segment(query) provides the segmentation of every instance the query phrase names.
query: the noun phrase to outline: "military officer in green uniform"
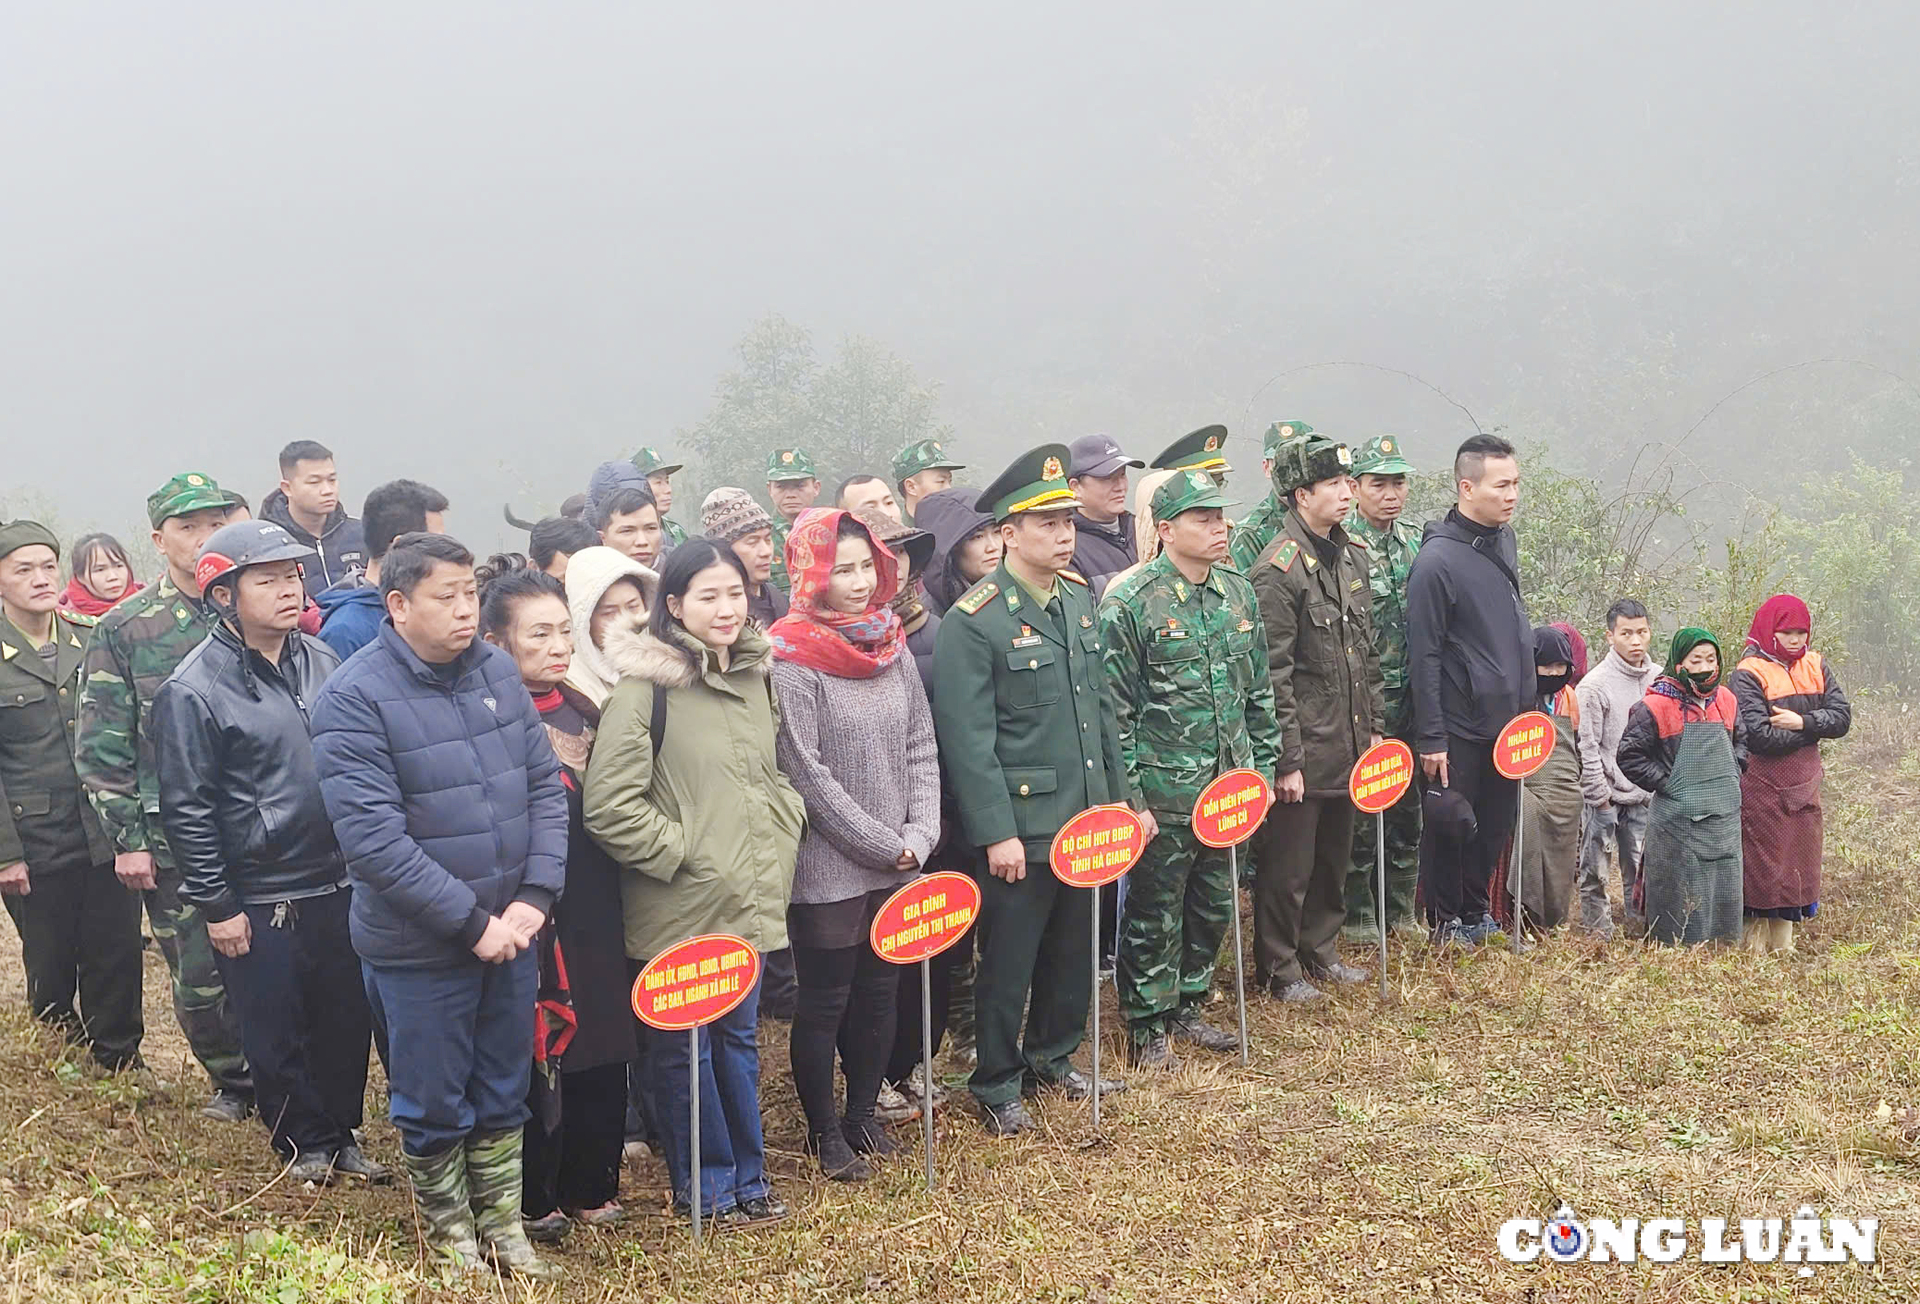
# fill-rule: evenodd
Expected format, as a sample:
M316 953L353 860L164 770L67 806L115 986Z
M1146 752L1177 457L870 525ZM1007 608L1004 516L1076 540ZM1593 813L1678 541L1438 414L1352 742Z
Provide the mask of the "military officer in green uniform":
M979 957L975 989L977 1064L969 1084L991 1135L1010 1136L1033 1126L1021 1096L1058 1088L1074 1099L1123 1087L1118 1081L1093 1083L1070 1060L1083 1040L1092 994L1089 950L1093 891L1063 886L1048 868L1052 840L1062 825L1089 806L1132 801L1089 588L1069 567L1076 546L1073 511L1079 504L1065 483L1069 449L1052 443L1022 456L983 491L978 504L995 520L1006 552L992 572L959 597L943 619L936 643L932 700L941 758L958 805L965 842L979 849L982 911L977 930ZM1149 838L1158 827L1146 812Z
M126 598L100 618L85 655L75 740L75 769L115 853L115 871L123 885L143 891L151 930L171 970L175 1012L192 1050L212 1078L216 1094L202 1112L225 1121L241 1121L252 1109L253 1092L235 1014L227 1001L202 914L178 897L182 879L166 844L159 815L159 778L149 721L154 694L177 666L212 630L218 617L201 598L194 567L201 544L228 519L230 497L207 475L184 472L173 477L147 498L152 538L166 565L159 581Z
M97 1063L111 1071L139 1067L143 1032L140 900L115 877L113 853L75 775L72 751L81 664L94 619L59 611L59 543L52 532L37 522L21 520L0 525L0 892L20 938L28 1001L34 1016L90 1052Z
M773 543L774 547L771 582L784 592L790 590L790 581L785 564L785 546L793 522L801 512L814 505L822 488L814 463L806 450L796 447L773 450L768 457L767 484L769 499L774 509Z
M1247 574L1279 529L1286 510L1284 501L1269 487L1267 496L1232 529L1229 547L1229 561L1236 568ZM1280 447L1314 433L1311 426L1299 420L1284 420L1271 423L1263 437L1263 475L1270 486L1273 466Z
M1356 501L1344 525L1350 537L1366 549L1374 645L1378 652L1384 688L1386 734L1414 745L1412 708L1407 689L1406 591L1408 578L1420 540L1420 532L1401 519L1414 469L1404 458L1399 436L1388 434L1369 439L1352 462ZM1414 793L1386 811L1388 925L1409 937L1426 935L1414 912L1422 806ZM1355 941L1377 936L1377 897L1376 819L1364 816L1356 821L1352 866L1347 879L1345 935Z
M951 488L954 480L953 472L966 467L946 454L941 441L935 437L907 443L892 459L891 470L899 497L899 505L905 516L904 524L912 525L914 512L920 501L930 494Z
M1238 1038L1204 1022L1202 1014L1232 910L1228 854L1199 844L1190 829L1193 804L1210 781L1231 769L1253 768L1272 780L1280 746L1265 636L1251 582L1224 564L1228 541L1224 493L1203 470L1178 472L1155 491L1150 504L1163 550L1107 592L1100 609L1101 640L1130 784L1161 830L1127 877L1128 890L1118 949L1117 988L1135 1065L1163 1069L1177 1067L1169 1037L1219 1053L1238 1050Z
M1225 487L1227 474L1232 470L1222 451L1228 435L1227 426L1215 424L1200 428L1185 435L1168 446L1149 464L1153 470L1200 470L1209 473L1218 485Z
M1256 563L1252 577L1267 635L1270 672L1282 741L1274 807L1259 847L1255 891L1256 978L1275 996L1292 1003L1325 998L1311 978L1345 985L1366 980L1367 972L1340 962L1336 944L1344 918L1344 887L1351 856L1355 812L1348 795L1351 767L1384 730L1384 704L1378 658L1372 640L1366 552L1347 537L1342 525L1351 505L1350 454L1346 446L1317 435L1280 449L1271 482L1289 506L1280 532Z
M662 554L685 542L688 536L686 530L669 517L673 500L671 476L684 468L682 464L666 463L657 448L643 447L631 457L632 464L646 476L649 488L655 499L660 517L663 535Z

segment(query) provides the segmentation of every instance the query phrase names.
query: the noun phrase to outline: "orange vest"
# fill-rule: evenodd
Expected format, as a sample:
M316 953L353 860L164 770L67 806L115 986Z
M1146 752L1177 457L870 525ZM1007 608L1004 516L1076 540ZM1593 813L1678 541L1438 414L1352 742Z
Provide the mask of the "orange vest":
M1752 674L1762 687L1766 700L1772 702L1795 696L1823 697L1825 690L1824 662L1817 651L1809 649L1790 667L1763 656L1750 656L1740 661L1738 668Z

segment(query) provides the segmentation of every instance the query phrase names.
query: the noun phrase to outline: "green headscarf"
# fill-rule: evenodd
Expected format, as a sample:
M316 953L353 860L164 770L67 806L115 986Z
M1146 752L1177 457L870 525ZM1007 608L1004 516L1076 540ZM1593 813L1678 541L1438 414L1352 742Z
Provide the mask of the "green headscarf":
M1709 631L1699 627L1683 627L1674 634L1665 668L1666 677L1686 686L1697 695L1705 696L1711 693L1721 680L1724 670L1723 665L1708 676L1691 674L1680 669L1681 663L1702 643L1713 645L1718 657L1725 659L1719 640Z

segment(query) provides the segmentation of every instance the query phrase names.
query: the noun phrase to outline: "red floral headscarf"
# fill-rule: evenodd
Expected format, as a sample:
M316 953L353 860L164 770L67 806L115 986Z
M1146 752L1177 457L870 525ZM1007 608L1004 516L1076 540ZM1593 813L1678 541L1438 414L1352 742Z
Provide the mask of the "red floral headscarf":
M1783 630L1811 630L1810 613L1804 601L1791 594L1778 594L1763 602L1753 618L1747 638L1748 644L1767 656L1789 666L1803 657L1805 649L1790 653L1780 647L1777 634Z
M795 521L786 543L786 566L792 583L790 612L775 623L769 632L774 657L845 678L871 678L891 665L906 647L902 621L889 605L898 588L899 560L859 519L841 510L820 508L804 511ZM837 551L841 521L853 519L870 543L876 567L876 586L863 613L851 614L835 611L826 604L826 594Z

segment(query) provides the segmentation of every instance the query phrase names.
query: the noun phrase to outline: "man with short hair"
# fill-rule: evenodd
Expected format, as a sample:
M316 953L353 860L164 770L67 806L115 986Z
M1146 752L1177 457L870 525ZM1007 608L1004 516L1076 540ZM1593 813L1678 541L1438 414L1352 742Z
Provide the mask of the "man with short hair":
M319 594L316 600L323 612L319 635L344 661L372 640L386 614L380 586L381 561L394 540L404 534L418 532L444 534L448 499L436 489L414 480L401 479L378 486L366 496L361 521L368 557L364 570Z
M1173 442L1150 463L1151 469L1176 471L1199 470L1207 472L1223 488L1232 469L1224 457L1223 447L1228 435L1227 426L1215 424L1199 428Z
M688 536L684 528L671 519L670 515L673 504L671 476L683 469L683 464L667 463L656 447L643 447L634 454L631 460L634 466L645 475L649 489L657 505L664 541L662 552L668 551L684 542Z
M836 506L844 511L856 514L878 512L897 522L905 523L905 518L893 493L884 480L879 477L862 473L854 475L843 481L836 494Z
M1575 688L1580 715L1579 743L1582 791L1588 812L1580 852L1578 889L1583 930L1606 939L1615 931L1607 891L1607 856L1610 843L1618 854L1628 932L1643 935L1646 921L1634 901L1653 794L1629 781L1618 767L1617 752L1631 710L1663 670L1659 662L1648 655L1651 632L1647 607L1633 598L1615 600L1607 613L1607 654Z
M1415 745L1411 705L1407 691L1406 585L1420 541L1415 529L1403 520L1413 466L1404 458L1399 437L1389 434L1371 438L1353 459L1354 507L1344 525L1350 537L1366 551L1367 578L1372 601L1372 631L1384 685L1386 735ZM1385 811L1387 862L1387 926L1402 933L1422 931L1414 916L1421 828L1421 802L1408 797ZM1379 912L1376 819L1361 818L1356 821L1352 861L1346 881L1346 936L1351 940L1369 940L1377 935Z
M790 588L784 557L786 540L793 522L801 512L814 505L822 488L813 462L806 449L796 448L774 449L769 455L767 471L767 491L774 510L772 541L774 553L771 582L784 593Z
M1070 445L1069 487L1081 504L1075 515L1077 542L1073 569L1087 580L1097 605L1113 577L1138 563L1135 517L1128 508L1128 468L1144 468L1145 462L1124 453L1116 441L1104 433L1080 437Z
M946 454L939 438L928 438L908 443L892 458L891 471L899 494L898 503L888 514L904 524L914 525L914 511L927 495L953 487L953 472L966 467ZM858 512L865 507L850 507L842 503L843 509Z
M1288 504L1271 489L1272 470L1280 448L1313 434L1313 427L1296 419L1284 419L1270 424L1263 437L1262 475L1269 488L1262 500L1232 529L1229 547L1229 562L1237 569L1250 574L1256 561L1281 528Z
M1409 577L1407 607L1409 686L1420 766L1427 781L1462 794L1475 816L1475 835L1459 847L1426 838L1421 849L1420 889L1436 943L1477 946L1500 931L1487 909L1491 872L1514 827L1519 787L1493 768L1493 742L1508 722L1536 702L1532 627L1519 586L1517 541L1510 523L1518 502L1520 474L1513 445L1495 435L1471 436L1459 448L1454 465L1456 504L1443 519L1429 523Z
M749 615L764 631L788 612L787 596L770 583L773 563L773 518L744 490L729 486L712 490L701 506L702 531L709 537L728 544L747 572Z
M552 746L509 653L475 637L479 611L471 553L447 535L409 534L394 541L381 570L389 617L375 641L329 678L313 709L314 747L319 783L352 879L351 933L375 1019L388 1031L391 1110L430 1250L462 1268L474 1268L484 1252L502 1269L541 1280L556 1274L532 1252L521 1225L522 1149L538 983L534 941L563 888L568 832L567 801Z
M1208 1024L1202 1015L1233 906L1227 851L1203 846L1190 830L1193 805L1210 782L1229 770L1248 767L1272 776L1281 744L1265 637L1253 585L1225 563L1228 540L1224 493L1204 471L1178 472L1156 490L1150 503L1162 552L1113 587L1100 609L1100 636L1130 783L1160 827L1129 876L1117 956L1117 988L1135 1065L1167 1071L1177 1066L1169 1038L1220 1053L1238 1050L1238 1038Z
M279 454L280 485L263 501L259 516L284 526L294 537L315 550L318 559L304 580L307 597L311 598L343 581L366 564L366 544L360 522L348 516L339 499L338 479L332 451L313 440L297 440L286 445Z
M35 521L17 520L0 526L0 895L20 937L27 998L34 1016L86 1050L108 1072L140 1068L143 1031L140 898L122 886L113 872L114 855L75 773L72 745L83 655L95 618L60 610L59 547L54 533Z
M657 568L663 547L663 530L660 513L655 501L647 490L634 487L621 487L613 490L597 501L591 523L599 533L602 543L630 557L651 569Z
M1313 978L1346 986L1366 980L1367 971L1342 963L1336 945L1345 914L1344 889L1356 817L1348 792L1354 762L1384 731L1384 700L1378 656L1373 643L1365 553L1342 528L1352 501L1351 454L1346 446L1317 434L1278 449L1271 483L1289 507L1280 532L1256 563L1253 581L1267 635L1269 666L1282 741L1269 828L1258 846L1255 888L1255 960L1258 982L1281 1001L1297 1003L1326 999Z
M1121 1081L1091 1081L1070 1060L1083 1038L1092 992L1089 959L1091 892L1062 885L1048 869L1052 841L1061 826L1088 806L1136 800L1127 776L1090 596L1083 580L1068 570L1075 546L1074 498L1066 483L1067 447L1054 443L1021 456L979 498L1001 534L1005 554L992 573L959 598L942 621L936 643L932 703L944 769L958 799L963 835L983 859L978 976L974 990L978 1060L969 1084L990 1135L1011 1136L1034 1126L1020 1097L1054 1088L1074 1100L1125 1088ZM1157 828L1151 810L1142 810L1149 840Z
M313 551L275 522L249 521L225 526L204 543L195 573L220 622L159 689L151 716L161 773L162 820L183 878L180 896L201 911L231 1003L237 1011L263 1123L292 1181L327 1185L340 1173L384 1183L390 1173L361 1153L352 1130L362 1122L371 1022L349 936L347 872L321 797L309 732L309 710L326 677L341 664L330 648L297 629L304 598L301 568Z
M76 772L115 852L115 873L125 887L143 892L151 931L171 971L175 1013L192 1051L211 1077L216 1092L201 1112L220 1121L241 1122L255 1103L236 1013L228 1001L201 911L181 897L182 877L168 845L160 817L160 775L150 718L158 688L213 628L216 616L203 600L195 569L201 544L227 521L230 499L210 477L189 471L172 477L146 500L154 544L165 564L159 580L126 597L100 619L84 657L74 748Z

